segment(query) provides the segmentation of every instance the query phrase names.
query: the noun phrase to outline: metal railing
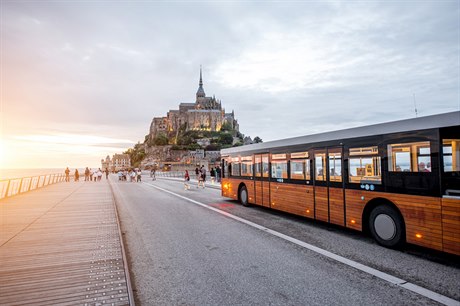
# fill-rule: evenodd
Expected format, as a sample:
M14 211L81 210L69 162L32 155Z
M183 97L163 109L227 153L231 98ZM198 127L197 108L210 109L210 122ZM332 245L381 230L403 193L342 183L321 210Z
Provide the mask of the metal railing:
M44 187L56 183L65 181L65 174L46 174L48 175L43 175L19 178L0 180L0 199L1 199L30 191Z

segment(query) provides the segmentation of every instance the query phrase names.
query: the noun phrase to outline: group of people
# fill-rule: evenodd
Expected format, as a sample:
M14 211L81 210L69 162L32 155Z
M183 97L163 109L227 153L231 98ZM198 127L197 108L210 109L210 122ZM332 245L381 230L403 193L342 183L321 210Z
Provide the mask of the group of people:
M140 182L142 178L140 169L131 169L127 170L119 170L117 173L118 179L121 181Z
M105 168L105 171L101 170L99 167L99 169L95 171L90 168L86 167L84 171L84 181L100 181L103 175L103 171L106 175L106 179L108 179L109 170ZM65 180L66 182L70 182L70 171L69 167L67 167L64 172L65 172ZM79 173L78 169L75 169L74 176L74 180L75 182L79 181L80 177L80 173Z
M204 165L200 166L202 167L196 167L195 172L196 179L198 183L196 188L205 188L205 184L207 175L207 171ZM213 185L215 181L220 182L221 174L221 170L219 166L215 167L217 168L212 167L210 171L211 182ZM190 179L190 175L188 171L189 170L185 170L184 179L184 189L189 191L190 187L189 183Z

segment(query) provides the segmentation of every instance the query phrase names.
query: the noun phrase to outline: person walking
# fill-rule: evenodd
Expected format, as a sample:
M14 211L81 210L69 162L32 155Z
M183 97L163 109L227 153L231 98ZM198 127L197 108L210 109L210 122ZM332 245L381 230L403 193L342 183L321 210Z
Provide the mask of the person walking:
M189 180L190 182L190 177L188 171L189 170L185 170L184 181L184 190L188 190L190 189Z
M211 180L211 184L214 184L215 180L215 170L213 166L210 171Z
M195 172L196 176L196 180L199 181L199 176L200 178L201 173L200 169L197 167L196 166Z
M74 178L75 182L79 181L79 173L78 169L75 169Z
M221 181L221 170L220 166L217 166L215 172L216 170L216 174L217 182L220 183Z
M65 180L66 182L70 182L70 171L68 167L65 169Z
M108 179L109 172L108 168L105 169L106 179Z
M141 171L142 170L138 169L137 174L137 182L141 182Z
M203 188L205 187L206 177L207 173L206 173L207 171L204 165L202 165L201 170L202 177L203 181Z
M89 179L90 171L88 167L87 166L84 173L85 175L85 179L83 180L88 181L89 181Z
M94 180L93 179L94 172L90 167L89 171L90 181Z
M204 184L203 175L203 174L200 170L198 176L198 177L197 181L198 180L197 188L199 188L201 186L203 188L205 188Z

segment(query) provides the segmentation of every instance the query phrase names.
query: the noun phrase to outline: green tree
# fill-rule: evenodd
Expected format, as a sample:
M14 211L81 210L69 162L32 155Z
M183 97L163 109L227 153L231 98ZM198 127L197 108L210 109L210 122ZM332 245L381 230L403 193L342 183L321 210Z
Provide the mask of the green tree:
M224 133L220 135L219 140L218 142L222 144L232 144L233 142L233 137L232 135L227 133Z
M159 134L154 140L154 144L157 145L161 146L162 145L168 145L169 141L168 137L167 136L163 134Z
M264 141L258 136L256 136L253 141L255 143L261 143Z

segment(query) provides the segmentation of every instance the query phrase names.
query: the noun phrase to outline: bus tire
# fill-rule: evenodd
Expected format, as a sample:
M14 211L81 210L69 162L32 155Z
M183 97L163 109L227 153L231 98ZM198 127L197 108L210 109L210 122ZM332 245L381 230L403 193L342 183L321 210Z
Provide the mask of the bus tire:
M239 192L239 197L240 203L244 206L249 206L248 197L248 193L247 189L245 185L244 185L240 187Z
M390 248L396 248L404 244L405 240L405 228L403 219L397 210L387 205L379 205L372 210L369 217L369 229L372 236L380 245Z

